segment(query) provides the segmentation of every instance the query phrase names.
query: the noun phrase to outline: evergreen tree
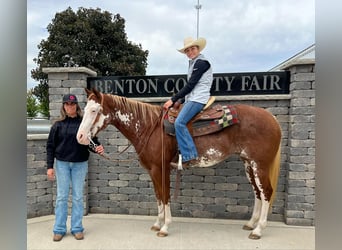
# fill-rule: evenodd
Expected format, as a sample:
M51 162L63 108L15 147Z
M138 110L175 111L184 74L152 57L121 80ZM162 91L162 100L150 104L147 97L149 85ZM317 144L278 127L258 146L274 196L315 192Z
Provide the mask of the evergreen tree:
M145 75L146 73L148 51L142 49L141 44L137 45L129 41L125 32L125 20L119 14L113 15L107 11L101 11L101 9L88 9L81 7L76 13L69 7L64 11L57 13L52 21L47 27L50 36L45 40L43 39L38 46L39 52L37 58L33 58L38 67L30 71L32 78L40 82L34 89L33 92L38 98L42 106L42 113L45 114L49 111L47 75L41 71L43 67L50 67L84 66L96 71L99 76L110 75Z
M39 109L36 98L35 97L33 94L33 89L29 89L27 92L27 117L30 118L35 118L37 115L39 111Z

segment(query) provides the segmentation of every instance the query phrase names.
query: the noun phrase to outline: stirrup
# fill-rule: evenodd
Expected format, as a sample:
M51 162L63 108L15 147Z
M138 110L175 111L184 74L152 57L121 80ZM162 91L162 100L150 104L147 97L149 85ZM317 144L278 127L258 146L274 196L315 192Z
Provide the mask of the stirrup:
M177 170L184 170L182 164L182 155L180 154L179 153L178 166Z

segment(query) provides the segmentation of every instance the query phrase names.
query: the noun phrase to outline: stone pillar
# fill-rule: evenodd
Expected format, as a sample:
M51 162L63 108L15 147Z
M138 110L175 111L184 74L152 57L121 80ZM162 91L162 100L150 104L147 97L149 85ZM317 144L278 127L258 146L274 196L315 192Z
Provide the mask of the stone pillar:
M298 60L285 68L291 72L291 76L290 91L291 97L289 109L289 129L288 144L289 150L287 178L286 179L287 194L285 208L285 221L287 224L308 226L314 225L315 213L315 60Z
M48 74L49 98L50 121L53 121L60 117L60 108L62 103L62 99L63 95L68 94L75 94L77 97L82 109L85 106L86 100L84 89L87 85L87 77L92 76L96 76L97 73L85 67L57 67L53 68L43 68L43 72Z
M53 67L51 68L43 68L43 72L48 74L49 98L50 121L53 122L60 117L60 110L62 103L62 99L65 94L75 94L77 98L82 109L84 108L86 101L86 97L84 89L87 85L87 77L92 76L96 76L97 73L85 67ZM89 209L88 202L88 177L87 175L84 191L84 208L85 206L84 214L87 214ZM56 191L56 186L54 185L53 195L54 203L55 205ZM71 200L69 197L69 214L70 212L71 204Z

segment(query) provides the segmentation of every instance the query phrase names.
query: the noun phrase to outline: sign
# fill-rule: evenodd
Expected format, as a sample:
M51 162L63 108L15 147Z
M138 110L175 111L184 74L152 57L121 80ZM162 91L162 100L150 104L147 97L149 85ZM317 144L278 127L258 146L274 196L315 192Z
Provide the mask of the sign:
M187 82L187 75L160 75L158 76L114 76L92 77L87 77L87 88L89 89L94 88L104 93L108 93L128 97L169 97L178 92ZM290 73L287 71L281 71L277 72L238 73L230 73L214 74L213 84L211 90L211 95L215 96L236 95L271 95L288 94L289 92Z

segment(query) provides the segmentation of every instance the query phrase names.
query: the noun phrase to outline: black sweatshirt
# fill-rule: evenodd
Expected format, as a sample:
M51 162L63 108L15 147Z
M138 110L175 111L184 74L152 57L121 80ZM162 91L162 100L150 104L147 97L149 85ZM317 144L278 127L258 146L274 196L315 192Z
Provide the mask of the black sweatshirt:
M53 168L54 158L58 160L72 162L81 162L89 160L89 150L94 151L87 145L83 145L78 143L76 137L77 132L81 122L83 118L79 117L72 118L67 116L65 120L55 122L51 128L48 138L46 146L47 154L47 168ZM92 138L95 143L99 145L97 138Z

